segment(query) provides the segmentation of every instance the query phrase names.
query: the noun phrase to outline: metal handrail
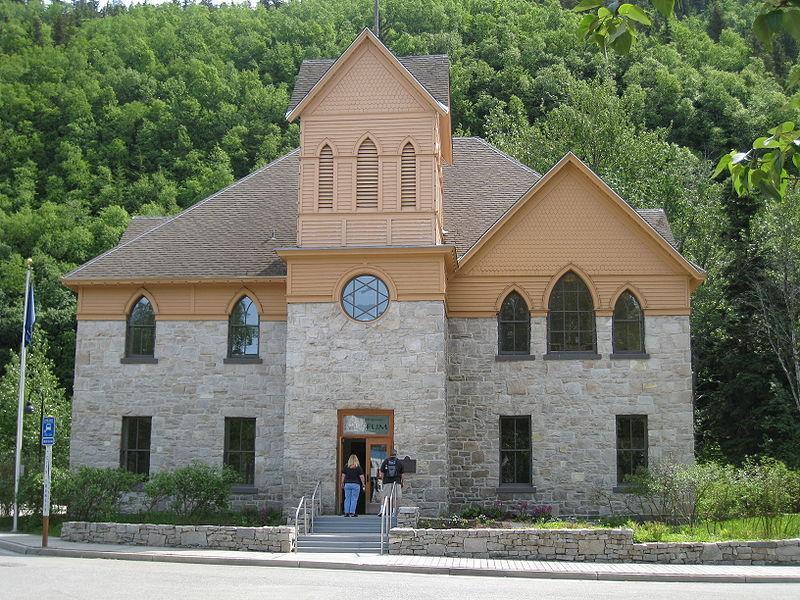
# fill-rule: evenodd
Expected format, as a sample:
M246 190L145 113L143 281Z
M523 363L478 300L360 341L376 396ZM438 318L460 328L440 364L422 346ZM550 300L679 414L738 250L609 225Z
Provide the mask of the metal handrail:
M296 535L299 536L300 535L300 531L299 521L300 511L303 510L304 516L304 529L303 533L305 534L308 533L307 505L306 501L306 497L304 494L301 498L296 509L295 514L295 520L294 520L296 531Z
M389 494L384 496L381 512L381 546L380 553L384 554L385 547L388 542L389 531L391 527L395 506L396 486L396 482L392 482Z
M321 517L322 511L322 501L321 497L320 490L321 481L317 481L311 498L311 530L313 533L314 527L314 521L317 514ZM318 502L318 508L316 507Z

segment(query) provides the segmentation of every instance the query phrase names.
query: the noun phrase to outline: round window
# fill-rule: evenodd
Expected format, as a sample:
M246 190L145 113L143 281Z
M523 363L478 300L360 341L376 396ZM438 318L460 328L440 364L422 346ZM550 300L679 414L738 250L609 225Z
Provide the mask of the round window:
M382 280L372 275L360 275L350 280L345 286L342 293L342 306L346 313L352 318L359 321L372 321L381 316L387 309L389 302L388 288Z

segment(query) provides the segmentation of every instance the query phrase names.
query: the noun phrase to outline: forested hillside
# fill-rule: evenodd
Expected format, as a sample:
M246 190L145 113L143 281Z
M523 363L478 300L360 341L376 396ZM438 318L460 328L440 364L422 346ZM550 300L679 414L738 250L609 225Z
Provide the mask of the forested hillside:
M792 394L793 381L773 340L769 307L792 325L791 298L774 300L787 271L799 268L785 258L799 255L800 202L793 191L783 200L736 196L724 182L709 179L716 159L733 148L747 147L773 125L799 117L787 103L794 92L788 84L799 50L790 37L779 38L768 51L750 33L758 5L744 0L686 0L673 20L660 19L641 33L629 56L606 55L579 39L572 0L382 0L381 37L396 54L447 53L451 61L453 125L457 135L480 135L543 173L571 149L635 207L663 207L668 212L683 253L708 271L708 280L694 296L693 331L699 453L736 460L761 451L800 466L800 407ZM186 3L127 7L0 0L0 367L18 346L25 257L34 257L39 318L60 383L70 391L73 367L75 297L58 282L63 273L116 244L131 215L173 214L298 145L298 128L283 117L298 67L304 58L337 56L372 19L373 0L311 0L217 7Z

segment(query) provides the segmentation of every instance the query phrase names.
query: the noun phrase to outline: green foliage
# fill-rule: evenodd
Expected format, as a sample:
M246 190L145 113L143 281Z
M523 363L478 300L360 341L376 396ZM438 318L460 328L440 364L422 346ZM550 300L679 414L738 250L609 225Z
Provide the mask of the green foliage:
M23 415L23 431L22 462L28 471L41 471L44 451L40 444L40 421L42 414L56 417L57 427L56 443L53 447L53 461L56 466L66 467L68 462L71 414L69 402L55 375L53 362L48 356L48 343L41 330L35 329L34 338L27 350L26 379L26 402L30 402L34 409L32 413ZM0 464L13 463L16 443L16 429L18 409L19 357L12 351L10 360L5 367L5 372L0 379ZM0 466L0 488L6 485L6 468ZM13 491L13 472L9 483Z
M663 525L686 525L692 528L704 527L715 532L722 528L722 524L734 519L748 520L758 524L761 539L781 534L786 522L784 515L797 511L800 494L800 471L791 470L783 463L770 458L747 459L741 468L714 462L688 465L663 462L626 480L628 497L623 513L654 517ZM652 541L661 541L656 535L665 535L671 530L648 523L644 526Z
M229 468L213 467L200 462L193 462L191 465L171 471L161 471L153 475L144 485L144 491L148 498L151 510L168 499L170 507L178 517L190 519L202 514L206 514L227 509L232 485L239 479L239 474Z
M66 506L66 514L69 519L93 521L107 520L118 511L123 494L133 490L136 485L142 481L143 477L118 469L110 469L81 467L73 471L57 468L53 469L52 477L51 500L53 506ZM20 501L23 506L41 515L42 483L42 474L37 472L27 474L20 491Z
M483 522L502 519L504 512L500 506L494 506L484 507L476 505L472 505L463 509L460 514L460 517L464 519L473 519Z
M281 512L264 508L259 510L251 509L239 512L213 511L205 513L199 512L188 515L179 515L173 512L150 511L135 513L117 513L111 516L111 521L122 523L146 523L157 524L196 525L200 524L213 525L251 527L276 526L285 524Z
M653 24L650 16L640 7L630 3L621 3L617 0L607 3L600 0L583 0L573 9L577 12L596 11L587 14L581 19L578 29L578 35L583 39L599 46L606 52L609 47L622 54L627 54L636 39L636 29L638 25L648 27ZM672 3L664 0L653 0L653 6L667 17L672 14Z

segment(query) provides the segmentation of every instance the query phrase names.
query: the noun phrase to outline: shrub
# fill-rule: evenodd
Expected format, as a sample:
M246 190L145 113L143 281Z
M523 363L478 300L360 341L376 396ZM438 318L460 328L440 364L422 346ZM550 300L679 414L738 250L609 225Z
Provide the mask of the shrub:
M460 517L464 519L475 519L484 522L492 520L498 520L502 518L504 514L502 508L498 505L487 507L473 505L464 508L460 514Z
M544 522L552 519L553 505L537 505L527 506L525 514L523 516L535 522Z
M170 508L180 517L190 519L198 515L226 510L228 506L231 487L239 478L239 474L229 468L213 467L201 462L194 462L189 465L171 472L161 472L153 476L143 487L152 508L163 500L170 499Z
M649 522L641 523L630 523L629 526L633 530L634 542L659 542L664 541L666 537L672 532L671 528L666 524L661 522Z
M774 532L776 522L783 514L791 511L795 506L797 495L800 491L800 473L792 471L783 463L771 458L763 458L759 460L748 459L739 471L739 487L741 496L742 516L760 519L763 523L765 533L769 536Z
M109 518L119 510L119 504L123 494L132 491L145 477L119 469L100 469L93 467L81 467L74 471L53 469L52 500L54 504L65 504L67 508L67 516L77 521L101 521ZM41 511L41 474L37 474L39 495L39 511Z
M33 469L26 469L26 474L20 479L19 500L21 507L28 510L35 516L40 517L42 513L43 489L43 472ZM53 466L51 474L51 513L58 512L60 507L67 506L69 499L67 493L71 486L69 481L72 476L68 470ZM13 478L11 485L13 498Z

